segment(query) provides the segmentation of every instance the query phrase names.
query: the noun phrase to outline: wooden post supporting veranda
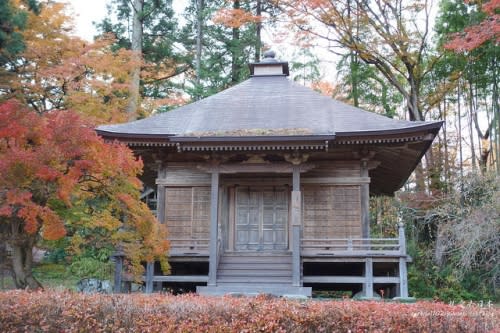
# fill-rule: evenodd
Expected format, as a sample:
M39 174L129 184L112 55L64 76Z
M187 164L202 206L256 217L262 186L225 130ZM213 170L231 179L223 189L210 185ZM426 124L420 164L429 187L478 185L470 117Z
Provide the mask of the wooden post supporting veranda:
M114 283L114 293L119 293L123 290L121 290L122 282L123 260L123 256L121 254L117 254L113 257L115 258L115 262Z
M363 183L361 186L361 211L362 233L362 238L370 238L370 227L369 204L369 183ZM360 176L364 178L368 178L369 174L368 159L361 159L361 169Z
M365 265L365 282L363 287L364 291L364 297L369 298L373 298L373 259L371 258L366 258Z
M209 259L209 267L208 286L216 286L217 272L217 261L218 239L218 215L219 175L219 171L213 171L211 178L211 198L210 221L210 236Z
M407 269L406 260L406 245L404 225L403 223L399 223L399 246L401 255L399 259L399 278L400 282L399 285L399 289L400 298L409 298L408 291Z
M300 256L301 228L301 202L300 179L300 170L298 165L293 165L293 179L292 202L292 209L291 213L292 225L292 282L293 286L301 287L301 260Z
M153 292L153 286L154 266L154 262L148 262L146 266L146 281L145 292L149 294Z
M362 238L364 238L363 244L369 246L370 230L369 202L369 183L362 183L361 186L361 214L362 234ZM364 297L369 298L373 298L373 258L365 258L365 281L363 284L363 293ZM361 161L361 165L360 176L364 178L368 178L369 174L368 159L364 157ZM366 248L367 251L370 248Z

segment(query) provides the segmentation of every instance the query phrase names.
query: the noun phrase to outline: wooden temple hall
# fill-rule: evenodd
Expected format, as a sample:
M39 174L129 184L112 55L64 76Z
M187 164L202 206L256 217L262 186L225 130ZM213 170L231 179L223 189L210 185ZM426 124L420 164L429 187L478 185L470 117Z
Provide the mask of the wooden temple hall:
M392 195L403 185L433 141L442 123L395 120L339 102L293 82L287 78L289 72L288 63L275 60L273 52L267 52L261 62L250 64L250 79L217 94L171 111L123 124L100 126L96 130L104 139L125 141L145 162L144 197L156 212L158 220L168 226L171 248L170 253L171 275L164 275L158 264L148 263L144 278L147 292L177 287L213 295L230 293L292 295L311 296L313 290L349 290L369 298L382 288L389 297L408 297L406 264L410 259L406 253L404 229L399 226L399 238L373 238L370 233L369 195Z

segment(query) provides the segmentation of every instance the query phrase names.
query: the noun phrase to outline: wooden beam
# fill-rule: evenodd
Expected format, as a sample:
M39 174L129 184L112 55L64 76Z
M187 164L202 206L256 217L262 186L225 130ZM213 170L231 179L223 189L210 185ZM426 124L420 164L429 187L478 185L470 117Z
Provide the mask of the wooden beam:
M205 164L201 164L196 167L201 170L212 173L217 172L222 174L239 173L292 173L295 169L299 172L306 172L316 167L310 163L306 163L296 166L286 162L253 163L249 163L241 162L243 163L225 164L215 165Z
M347 284L354 283L358 283L360 284L365 283L365 277L361 276L303 276L303 283L343 283ZM399 277L374 277L373 280L374 283L388 283L395 284L399 283Z
M210 221L210 233L209 256L209 273L208 286L216 286L217 261L218 239L218 210L219 182L219 172L213 172L211 178L211 198Z
M365 278L361 276L304 276L303 279L304 283L347 283L345 284L353 283L357 283L361 284L365 282Z
M302 257L302 262L314 262L331 263L335 262L336 263L340 262L341 263L364 263L367 256L356 256L352 257L338 256L339 257L333 256L304 256L304 253ZM388 263L392 263L397 265L399 261L399 257L372 257L372 262Z
M332 185L351 185L370 184L370 177L317 177L311 178L307 177L302 177L301 184L309 184Z
M208 276L206 275L170 275L168 276L155 276L153 277L153 281L158 282L207 282L208 280Z
M386 251L382 250L378 251L351 251L321 250L306 249L302 251L302 257L308 257L331 258L335 257L340 258L364 258L368 257L373 258L386 258L384 257L393 258L399 258L401 257L406 258L406 256L402 256L398 251Z

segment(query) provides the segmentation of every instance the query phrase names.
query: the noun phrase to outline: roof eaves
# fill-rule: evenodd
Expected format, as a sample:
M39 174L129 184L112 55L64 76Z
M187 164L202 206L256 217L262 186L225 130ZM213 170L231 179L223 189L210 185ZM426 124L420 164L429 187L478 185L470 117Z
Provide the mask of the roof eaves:
M172 137L172 134L159 134L137 133L128 133L114 132L97 129L96 130L97 134L103 137L110 138L115 138L117 139L122 138L143 139L158 139L167 140Z
M336 132L336 138L351 137L376 136L398 135L403 134L408 134L420 132L425 131L429 131L435 134L438 132L444 122L442 121L436 121L438 122L427 123L419 125L408 127L393 129L378 130L360 131L340 132Z
M336 136L333 134L328 134L326 135L306 135L298 136L300 135L280 136L208 136L204 137L186 136L180 136L170 137L170 141L175 142L292 142L315 141L334 140Z

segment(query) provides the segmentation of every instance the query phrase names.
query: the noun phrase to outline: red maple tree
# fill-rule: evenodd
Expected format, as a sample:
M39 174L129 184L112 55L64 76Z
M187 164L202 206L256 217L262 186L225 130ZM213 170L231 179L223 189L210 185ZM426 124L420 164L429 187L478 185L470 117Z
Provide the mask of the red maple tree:
M491 41L497 44L500 42L500 0L491 0L481 4L481 9L486 15L484 19L479 23L465 28L464 31L454 34L452 39L445 45L445 48L451 50L458 52L470 51L479 47L488 41ZM471 3L475 1L470 0L466 3Z
M142 185L137 176L142 170L142 161L135 158L127 147L118 143L107 144L76 113L68 111L57 111L39 115L16 101L12 100L0 105L0 241L5 242L12 253L12 272L17 288L41 288L40 284L31 274L33 261L32 250L39 239L53 240L74 236L67 232L82 226L99 230L112 245L120 245L129 259L132 270L136 275L141 273L141 261L159 260L166 265L165 257L168 246L165 227L158 223L145 204L138 199ZM76 207L82 219L71 219L65 213L70 207L74 213ZM92 206L88 203L97 201L99 205Z

